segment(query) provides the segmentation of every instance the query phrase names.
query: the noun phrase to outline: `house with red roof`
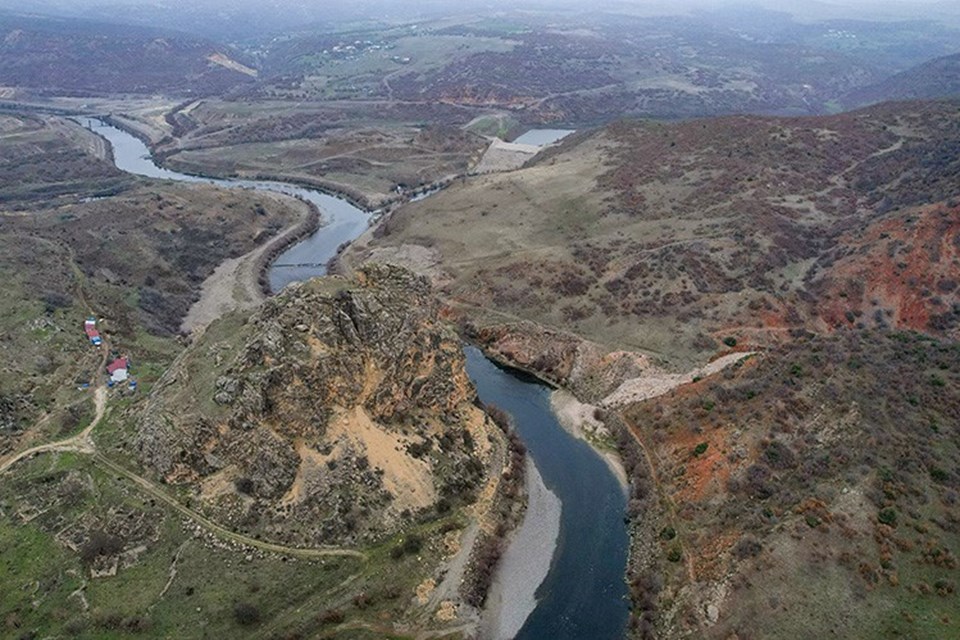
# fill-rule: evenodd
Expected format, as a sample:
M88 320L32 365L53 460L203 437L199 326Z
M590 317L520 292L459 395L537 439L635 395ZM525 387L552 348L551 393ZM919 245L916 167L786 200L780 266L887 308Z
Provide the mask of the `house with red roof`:
M127 380L128 376L128 359L125 357L121 357L116 359L107 366L107 371L110 375L111 381L116 382L122 382Z
M102 343L102 339L96 327L96 322L95 318L91 317L84 322L84 331L90 341L94 346L98 346Z

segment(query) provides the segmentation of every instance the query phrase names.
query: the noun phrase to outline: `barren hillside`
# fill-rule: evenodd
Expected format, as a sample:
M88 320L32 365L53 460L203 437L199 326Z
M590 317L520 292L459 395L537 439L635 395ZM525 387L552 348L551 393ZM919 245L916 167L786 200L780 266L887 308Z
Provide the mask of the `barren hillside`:
M403 256L428 255L429 271L451 300L482 326L528 319L615 347L649 351L681 363L714 353L725 337L755 344L772 344L799 330L824 331L843 326L904 327L956 338L956 266L960 121L957 102L885 104L859 112L819 118L735 117L670 124L624 122L573 137L520 171L477 178L394 213L366 243L357 244L345 257L347 264L369 258L403 260Z

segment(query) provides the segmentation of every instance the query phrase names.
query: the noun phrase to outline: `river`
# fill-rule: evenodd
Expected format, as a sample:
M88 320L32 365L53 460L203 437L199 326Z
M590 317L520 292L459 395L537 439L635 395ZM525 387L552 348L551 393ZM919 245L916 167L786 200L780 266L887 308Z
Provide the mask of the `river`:
M472 347L467 349L467 370L482 400L496 405L511 414L545 488L560 501L559 529L548 572L535 592L536 606L519 628L516 637L531 640L593 639L604 640L623 637L628 614L627 591L624 579L629 541L624 522L625 496L621 486L602 458L587 444L564 431L550 407L549 390L531 378L498 367ZM299 196L317 205L322 213L322 225L318 231L281 254L269 272L271 288L276 291L291 282L325 274L325 265L342 243L352 241L368 227L369 214L340 198L307 188L278 182L205 178L178 173L156 166L143 142L126 132L98 120L80 119L81 123L108 140L112 144L114 161L118 169L142 176L186 182L205 182L231 188L263 189Z
M532 640L589 639L603 640L623 637L628 611L624 578L629 540L624 521L626 499L622 487L606 463L586 442L571 435L560 424L550 405L550 390L534 379L499 367L484 357L477 348L468 347L468 372L483 402L496 405L510 414L547 488L559 498L561 503L560 533L549 572L537 591L537 606L515 638Z
M282 182L211 178L188 175L159 167L154 163L144 142L125 131L96 119L83 118L78 120L84 126L107 139L112 144L115 166L126 172L147 177L185 182L215 184L223 187L267 190L300 197L316 205L322 213L322 229L286 250L274 261L268 274L271 290L278 291L290 283L325 274L327 262L336 255L337 250L342 244L352 241L369 227L369 214L341 198L320 191Z

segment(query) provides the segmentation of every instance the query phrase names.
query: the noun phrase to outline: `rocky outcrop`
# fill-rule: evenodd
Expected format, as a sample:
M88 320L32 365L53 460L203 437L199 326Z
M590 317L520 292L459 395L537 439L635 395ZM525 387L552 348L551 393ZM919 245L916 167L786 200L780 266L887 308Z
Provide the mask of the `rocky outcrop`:
M646 355L625 351L611 351L598 344L570 333L527 321L479 327L470 321L465 321L464 332L470 340L481 346L488 357L533 375L551 385L566 388L587 402L598 402L614 391L624 382L638 377L667 374Z
M139 425L138 442L141 461L168 482L192 484L202 504L227 525L272 539L300 544L340 544L372 539L395 531L413 515L441 512L473 498L473 491L485 473L489 445L482 411L474 405L475 393L464 369L464 356L457 335L442 321L426 280L397 267L369 265L350 280L330 277L286 288L282 294L267 301L248 322L231 316L212 326L161 382Z

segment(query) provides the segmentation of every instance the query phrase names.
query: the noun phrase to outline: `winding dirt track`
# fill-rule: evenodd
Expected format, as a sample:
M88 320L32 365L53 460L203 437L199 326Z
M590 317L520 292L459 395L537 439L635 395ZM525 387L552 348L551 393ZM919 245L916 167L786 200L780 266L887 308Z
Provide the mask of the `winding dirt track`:
M365 560L367 555L357 550L331 547L311 548L290 547L258 540L229 530L197 512L183 505L175 498L149 480L125 468L98 452L92 436L95 429L107 413L108 390L105 380L101 380L94 392L95 414L89 425L79 433L66 439L34 446L0 459L0 475L8 471L18 462L32 456L50 452L74 452L92 456L94 463L132 481L138 488L201 526L219 538L265 551L303 558L318 558L334 556L352 557ZM103 371L111 352L109 342L105 339L101 347L101 358L97 370ZM82 303L92 311L80 285L77 292ZM40 422L47 420L47 415Z
M313 558L335 556L342 556L366 559L366 555L360 551L338 548L297 548L262 541L231 531L183 505L176 499L147 479L117 464L98 452L92 438L92 432L106 414L107 386L99 386L95 392L96 413L93 420L81 433L64 440L36 446L25 450L9 457L0 464L0 474L5 472L18 462L31 456L47 452L73 452L92 455L94 463L126 478L147 494L163 502L181 514L192 520L220 538L266 551L304 558Z
M12 455L0 462L0 475L19 461L40 453L58 451L71 451L89 454L95 453L95 448L91 436L92 431L102 418L105 413L106 405L106 388L102 386L95 390L95 399L96 413L94 418L88 426L80 433L65 440L38 445Z
M94 453L93 458L96 464L125 477L138 486L142 491L163 502L175 510L203 527L220 538L266 551L304 558L313 558L335 556L342 556L366 559L366 554L356 550L331 547L313 548L298 548L261 541L229 530L185 506L158 486L98 453Z

